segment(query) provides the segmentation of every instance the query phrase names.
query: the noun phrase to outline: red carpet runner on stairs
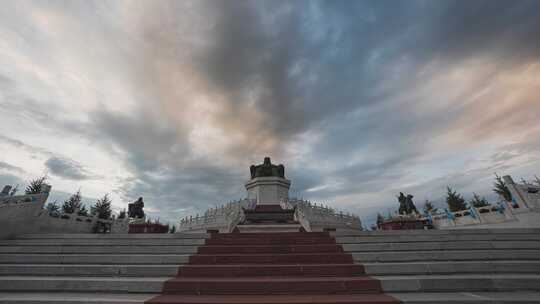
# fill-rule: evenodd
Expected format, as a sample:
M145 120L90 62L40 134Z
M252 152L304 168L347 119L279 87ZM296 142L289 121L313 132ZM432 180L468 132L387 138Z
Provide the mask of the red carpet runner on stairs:
M205 245L199 247L198 254L191 256L189 264L180 266L177 277L165 282L162 294L146 302L153 304L170 304L174 303L191 304L249 304L285 304L289 303L304 304L312 303L325 304L351 304L355 303L394 304L400 302L389 296L382 294L380 282L366 275L362 265L354 264L351 255L343 252L343 250L328 233L308 232L292 233L248 233L214 234L207 240Z

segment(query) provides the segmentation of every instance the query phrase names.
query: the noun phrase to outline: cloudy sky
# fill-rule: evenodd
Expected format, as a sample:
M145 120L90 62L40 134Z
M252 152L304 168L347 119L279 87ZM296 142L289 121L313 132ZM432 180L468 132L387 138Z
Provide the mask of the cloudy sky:
M80 190L89 200L111 192L116 210L143 195L149 215L170 221L243 196L250 164L260 163L265 155L286 166L286 174L293 182L291 194L369 217L378 210L385 212L397 206L395 195L400 191L411 192L420 206L425 199L440 201L448 184L469 198L473 191L489 196L494 172L532 179L540 170L540 1L379 1L16 1L3 1L0 10L0 183L22 184L47 172L56 196Z

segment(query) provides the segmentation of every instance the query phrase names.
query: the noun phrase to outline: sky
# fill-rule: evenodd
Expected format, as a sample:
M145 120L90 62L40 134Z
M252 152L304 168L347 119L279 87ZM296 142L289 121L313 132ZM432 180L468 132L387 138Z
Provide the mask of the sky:
M116 212L142 195L148 216L173 223L184 217L244 196L250 165L261 163L265 155L286 166L286 176L292 180L291 195L358 214L367 222L379 211L385 214L398 208L396 196L400 191L413 194L419 208L427 198L442 206L446 186L452 187L469 199L473 192L495 199L491 191L494 173L532 180L540 169L540 1L473 0L409 1L144 1L4 1L0 7L0 184L24 184L46 173L54 191L51 199L61 199L79 189L89 203L109 192Z

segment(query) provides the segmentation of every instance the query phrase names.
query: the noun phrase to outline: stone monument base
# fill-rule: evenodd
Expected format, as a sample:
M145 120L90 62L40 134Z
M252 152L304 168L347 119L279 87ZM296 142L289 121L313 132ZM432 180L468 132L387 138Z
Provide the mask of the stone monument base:
M257 205L252 209L243 209L245 217L243 222L238 225L237 224L238 232L264 233L283 232L297 232L301 231L301 226L294 218L295 209L283 209L279 204L273 204L271 205Z
M284 178L278 177L258 177L252 179L244 185L248 194L248 199L256 201L258 205L272 205L283 200L288 200L288 193L291 183L290 181Z
M276 204L270 205L256 205L254 209L244 209L245 219L243 223L245 224L264 223L280 223L284 224L289 223L294 223L294 217L295 209L283 209L280 205Z

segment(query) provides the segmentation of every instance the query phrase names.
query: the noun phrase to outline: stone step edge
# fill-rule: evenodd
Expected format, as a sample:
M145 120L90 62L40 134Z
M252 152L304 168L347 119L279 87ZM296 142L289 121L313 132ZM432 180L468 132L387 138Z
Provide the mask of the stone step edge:
M540 303L540 292L461 292L453 293L392 293L386 294L406 304L431 304L435 303L446 304L509 304L513 303L526 304L536 304ZM146 301L156 296L157 294L100 293L74 293L52 292L41 293L17 292L0 292L0 303L14 303L27 304L50 303L75 304L91 303L94 304L142 304ZM227 301L225 296L184 296L185 299L199 299L198 303L244 304L261 302L267 304L269 299L276 299L275 303L287 303L281 300L285 298L291 299L291 296L261 296L259 294L254 301L252 296L245 296L250 302L242 301L242 297L236 296L232 296L233 301ZM304 304L321 302L327 298L335 301L330 303L362 303L357 300L353 302L344 302L340 300L349 296L333 295L318 295L314 297L307 295L297 297L307 299L307 300L294 302L289 300L290 303ZM371 303L378 303L371 299ZM192 301L193 304L198 302Z

